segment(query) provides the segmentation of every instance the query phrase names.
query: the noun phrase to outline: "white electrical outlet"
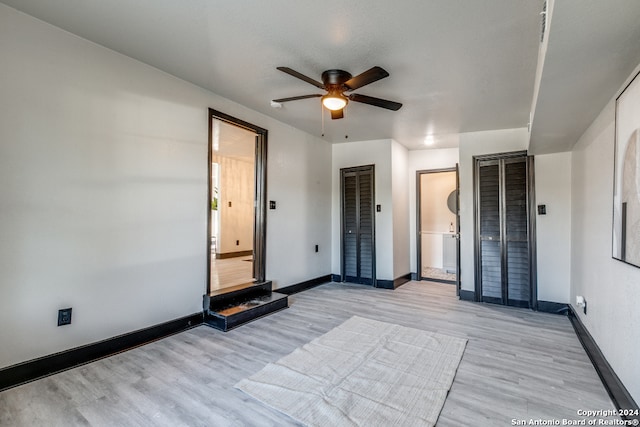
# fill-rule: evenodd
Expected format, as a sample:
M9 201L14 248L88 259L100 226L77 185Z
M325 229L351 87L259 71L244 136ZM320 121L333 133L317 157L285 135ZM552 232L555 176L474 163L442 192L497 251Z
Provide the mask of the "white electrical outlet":
M582 296L577 296L576 299L576 305L581 308L583 312L586 316L587 312L587 303L584 297Z

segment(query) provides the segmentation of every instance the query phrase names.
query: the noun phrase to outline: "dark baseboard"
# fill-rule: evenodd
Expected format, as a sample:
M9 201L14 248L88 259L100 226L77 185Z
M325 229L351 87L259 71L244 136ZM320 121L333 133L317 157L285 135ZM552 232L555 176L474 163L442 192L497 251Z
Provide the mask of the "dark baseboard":
M323 276L303 282L281 288L275 289L274 291L284 294L289 295L304 291L320 285L328 283L332 281L332 276L331 274Z
M568 316L573 326L577 336L590 359L609 395L617 409L623 409L635 411L639 410L638 406L615 372L609 364L597 344L575 312L573 307L568 305ZM638 416L623 416L622 419L633 420L638 419Z
M504 302L502 298L483 296L482 295L481 302L511 307L522 308L530 308L530 302L528 301L509 299L506 304Z
M418 277L417 273L412 272L411 274L410 272L411 276L411 280L416 281L421 280Z
M165 337L191 328L203 323L203 313L200 312L178 319L87 345L68 350L0 369L0 391L56 373L76 367Z
M406 273L406 274L397 278L393 281L394 288L397 288L402 285L410 281L411 279L411 273Z
M446 280L444 279L428 278L423 277L419 280L424 281L426 281L440 283L455 285L456 285L456 281Z
M252 250L248 250L246 251L231 252L223 253L219 253L215 255L216 259L223 259L239 257L253 255L253 251Z
M461 289L459 292L459 299L461 300L472 301L476 301L475 294L475 292Z
M545 301L537 301L537 311L551 313L556 314L567 315L569 310L568 305L569 304L553 302Z
M387 280L377 279L376 282L375 286L376 288L389 289L393 290L394 289L394 281L392 280Z
M384 289L395 289L411 280L411 272L401 276L393 280L376 280L376 287Z
M331 274L331 281L334 282L341 282L341 275L337 274Z
M568 309L568 304L546 301L537 301L537 311L563 315L567 315ZM475 291L460 290L459 300L475 301ZM510 300L509 306L524 308L529 308L529 303L525 301L520 301ZM493 303L499 305L503 305L501 299L495 298L484 297L482 302Z

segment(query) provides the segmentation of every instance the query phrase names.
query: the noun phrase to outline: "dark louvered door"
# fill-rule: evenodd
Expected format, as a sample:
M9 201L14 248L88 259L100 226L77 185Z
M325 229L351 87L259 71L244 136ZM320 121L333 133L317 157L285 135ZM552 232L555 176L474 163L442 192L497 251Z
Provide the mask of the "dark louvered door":
M477 244L476 275L477 285L476 289L482 301L522 307L531 307L533 303L531 272L532 246L530 240L529 190L529 158L525 155L490 158L476 161L476 190Z
M352 278L358 277L358 201L357 184L358 178L355 172L343 174L343 236L343 268L344 280Z
M482 291L482 297L484 301L502 302L502 256L500 210L500 185L499 164L498 160L482 163L479 170L480 238L480 256Z
M528 230L527 181L527 168L526 157L504 162L504 195L505 243L506 283L507 291L505 297L508 305L529 307L530 295L530 262Z
M373 166L344 169L341 171L342 177L342 281L373 285L375 280L374 207L374 173Z

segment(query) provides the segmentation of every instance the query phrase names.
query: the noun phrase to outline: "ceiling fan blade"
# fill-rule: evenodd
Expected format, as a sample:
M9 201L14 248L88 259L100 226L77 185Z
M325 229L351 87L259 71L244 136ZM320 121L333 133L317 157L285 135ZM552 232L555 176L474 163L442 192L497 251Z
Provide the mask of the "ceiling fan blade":
M336 119L340 119L344 117L344 109L339 109L341 110L330 110L331 114L331 118L334 120Z
M399 110L402 106L402 104L396 102L378 98L368 96L359 94L350 94L348 97L350 100L367 104L383 108L395 111Z
M313 85L321 89L325 89L325 88L324 84L317 81L298 72L290 68L286 67L277 67L277 69L290 75Z
M380 67L376 66L352 78L343 84L350 90L354 90L389 76L388 72Z
M313 94L311 95L305 95L292 97L277 99L273 100L273 102L280 103L304 99L322 97L322 95L320 94Z

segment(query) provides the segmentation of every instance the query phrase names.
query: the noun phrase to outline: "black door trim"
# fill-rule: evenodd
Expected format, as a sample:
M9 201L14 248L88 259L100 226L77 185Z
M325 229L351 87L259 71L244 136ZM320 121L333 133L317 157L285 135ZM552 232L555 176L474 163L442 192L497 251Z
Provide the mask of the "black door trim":
M266 229L267 197L266 193L267 183L267 152L268 130L221 112L210 108L208 114L209 139L208 144L208 158L207 227L207 237L206 241L207 255L207 277L206 281L207 287L206 291L207 295L211 292L211 229L212 225L211 210L212 197L211 180L211 168L213 156L213 131L212 120L216 119L248 130L256 134L255 151L255 206L254 221L253 268L254 277L257 282L264 282L266 278Z

